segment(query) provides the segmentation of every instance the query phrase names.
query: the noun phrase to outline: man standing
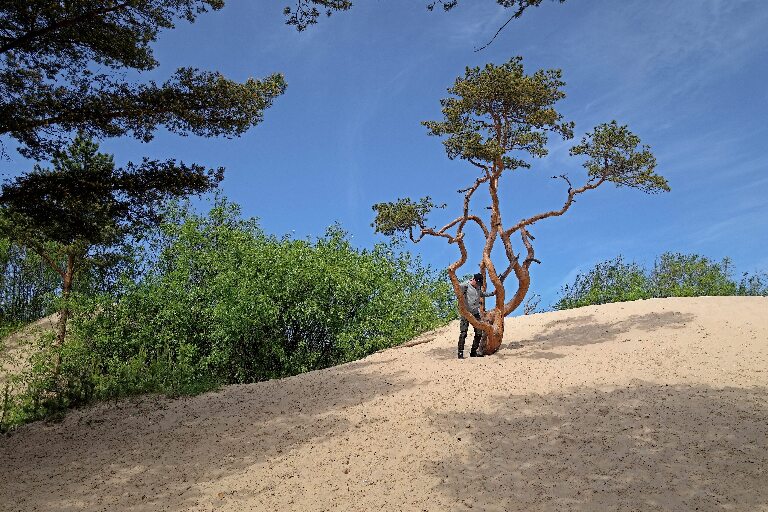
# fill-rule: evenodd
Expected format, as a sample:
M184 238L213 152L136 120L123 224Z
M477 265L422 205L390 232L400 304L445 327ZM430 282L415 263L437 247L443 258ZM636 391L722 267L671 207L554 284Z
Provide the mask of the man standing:
M480 320L480 297L489 297L495 294L491 292L482 293L481 289L483 280L483 274L476 273L471 280L461 283L460 286L466 306L470 312L476 319ZM462 316L460 326L460 334L458 342L458 359L464 359L463 353L469 325L469 321ZM482 331L474 327L474 336L470 353L470 357L483 357L483 353L478 353L478 349L482 334Z

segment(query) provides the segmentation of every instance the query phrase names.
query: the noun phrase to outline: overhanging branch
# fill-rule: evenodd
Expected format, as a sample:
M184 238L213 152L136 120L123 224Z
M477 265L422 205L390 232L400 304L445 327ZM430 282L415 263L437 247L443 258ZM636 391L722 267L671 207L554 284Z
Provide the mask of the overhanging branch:
M606 177L604 176L598 180L593 182L588 182L583 186L577 189L574 189L569 186L568 195L563 207L558 210L553 210L535 215L526 219L520 221L505 232L508 235L533 224L538 221L547 218L563 215L570 207L574 201L575 196L589 190L596 188L606 181Z
M130 6L127 2L109 7L87 11L78 16L63 19L55 23L39 29L30 31L16 38L6 38L7 42L0 47L0 53L5 53L9 51L23 47L36 39L65 28L73 26L93 18L105 15L111 12L115 12Z

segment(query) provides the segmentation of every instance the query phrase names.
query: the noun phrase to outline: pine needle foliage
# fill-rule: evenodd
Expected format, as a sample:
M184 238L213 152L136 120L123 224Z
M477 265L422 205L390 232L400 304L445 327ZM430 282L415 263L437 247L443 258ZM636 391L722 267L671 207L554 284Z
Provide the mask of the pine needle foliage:
M286 88L283 76L277 73L260 80L251 78L241 83L226 78L221 73L181 67L165 82L133 82L127 79L128 73L152 70L159 65L151 49L160 32L173 28L178 20L194 21L199 14L223 8L224 0L84 0L63 2L56 0L9 0L0 4L0 133L17 140L22 155L40 160L48 157L65 145L71 132L84 131L97 138L130 135L144 141L149 141L158 125L176 133L206 136L236 136L262 121L264 112Z

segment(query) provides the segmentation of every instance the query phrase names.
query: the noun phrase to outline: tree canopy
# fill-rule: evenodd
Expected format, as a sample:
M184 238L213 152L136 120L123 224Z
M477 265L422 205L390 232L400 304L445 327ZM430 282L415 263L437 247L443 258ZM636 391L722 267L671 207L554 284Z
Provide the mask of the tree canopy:
M181 67L165 82L130 83L124 76L125 70L146 71L159 66L150 47L162 30L173 28L178 20L194 21L199 14L224 7L224 0L86 0L75 2L62 2L51 0L11 0L0 5L0 135L8 135L20 143L19 151L26 157L39 159L51 156L62 145L67 133L81 129L96 137L133 136L147 142L159 125L173 132L206 136L236 136L262 121L264 112L286 88L283 75L273 74L262 80L252 78L240 83L227 79L221 73Z
M141 164L128 163L125 168L116 168L112 155L98 152L98 144L79 134L69 148L54 155L51 169L36 165L33 171L1 185L0 206L7 222L3 227L6 233L28 245L39 247L48 242L64 245L79 244L109 246L119 242L125 236L137 234L160 220L159 209L166 199L205 192L216 186L223 177L223 169L207 169L198 165L185 165L174 160L162 161L144 159Z
M148 142L159 125L175 133L208 136L238 136L263 120L264 112L287 88L284 78L279 72L260 79L251 78L241 83L229 79L218 72L181 67L162 83L129 81L124 71L148 71L159 66L150 47L161 31L173 28L179 20L194 22L199 14L223 8L225 0L85 0L74 2L50 0L10 0L0 5L0 133L17 141L21 155L39 160L47 158L64 145L70 132L82 130L97 138L129 135ZM292 7L285 7L286 22L301 31L316 23L320 15L351 9L352 0L297 0ZM520 16L529 8L539 6L545 0L496 0L497 4L514 11L509 21ZM438 5L448 12L459 4L459 0L437 0L425 4L431 11Z
M60 314L58 344L63 344L69 311L66 304L76 275L94 249L106 252L123 242L129 236L136 236L161 220L161 210L166 200L201 193L216 187L223 177L223 169L207 169L197 165L188 166L171 160L163 162L146 159L139 165L129 164L124 168L116 168L112 156L98 152L98 144L79 134L69 148L56 154L52 160L53 168L49 169L36 165L33 171L3 184L0 195L0 235L35 250L62 279L62 297L65 301Z
M733 264L727 257L719 261L700 255L667 252L658 256L650 268L634 261L626 262L621 255L609 260L600 262L590 269L577 274L573 281L561 288L559 300L552 307L557 310L571 309L586 306L654 298L710 296L768 296L768 273L744 273L738 281L733 275Z
M116 290L72 295L73 317L66 341L52 350L40 350L0 404L0 432L32 420L60 413L68 407L141 393L187 394L214 389L223 384L256 382L340 364L410 340L455 318L453 295L443 275L423 265L395 244L378 244L371 249L356 249L339 225L330 226L326 234L310 241L266 234L255 219L242 218L239 207L218 194L205 215L193 212L188 200L168 206L162 223L146 231L143 245L133 252L137 265L128 267ZM57 384L52 384L57 354L61 355ZM0 240L0 266L3 262L3 247Z

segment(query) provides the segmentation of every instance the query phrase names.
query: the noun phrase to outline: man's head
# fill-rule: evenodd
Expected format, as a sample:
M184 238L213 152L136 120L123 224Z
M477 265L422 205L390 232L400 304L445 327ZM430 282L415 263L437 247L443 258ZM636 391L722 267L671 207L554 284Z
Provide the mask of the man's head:
M483 275L480 273L475 273L473 277L471 281L472 281L474 286L479 287L481 287L483 282Z

